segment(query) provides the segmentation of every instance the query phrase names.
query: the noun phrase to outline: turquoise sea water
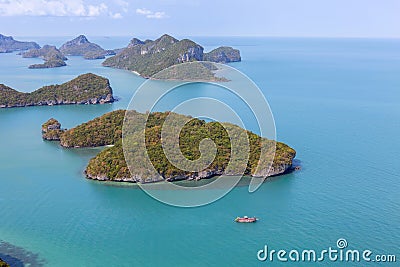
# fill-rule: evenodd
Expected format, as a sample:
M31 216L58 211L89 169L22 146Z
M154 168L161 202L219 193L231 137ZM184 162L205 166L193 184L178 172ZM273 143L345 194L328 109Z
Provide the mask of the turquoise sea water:
M278 260L262 262L257 260L257 251L267 245L271 250L312 249L319 251L331 247L335 248L338 238L346 238L349 249L370 250L377 254L397 254L397 263L369 263L370 266L397 266L400 259L400 164L399 160L400 142L400 40L354 39L194 38L208 50L222 44L231 45L241 50L243 62L230 64L252 78L265 94L275 118L278 139L294 147L303 169L265 183L255 193L249 194L246 186L238 187L221 200L203 207L189 209L172 207L155 201L135 186L107 184L86 180L82 172L89 159L100 149L62 149L55 143L45 142L41 140L40 125L50 117L56 117L66 129L115 109L126 108L133 93L144 80L129 72L101 67L101 60L87 61L79 57L71 57L66 68L31 70L26 67L40 59L24 59L14 54L0 54L0 82L22 91L31 91L43 85L63 82L85 72L92 72L109 78L115 94L121 100L108 105L37 107L0 110L0 242L0 258L14 257L15 264L23 262L47 266L283 266ZM196 84L174 96L177 101L199 95L211 95L230 98L206 85ZM125 46L129 38L107 38L99 37L90 39L108 48ZM255 224L234 224L233 219L239 215L258 216L261 220ZM318 265L366 266L366 262L354 263L330 262L326 260ZM59 45L69 38L39 39L31 38L39 41L42 45L48 42ZM314 266L318 263L291 263L292 266ZM250 122L248 129L257 131Z

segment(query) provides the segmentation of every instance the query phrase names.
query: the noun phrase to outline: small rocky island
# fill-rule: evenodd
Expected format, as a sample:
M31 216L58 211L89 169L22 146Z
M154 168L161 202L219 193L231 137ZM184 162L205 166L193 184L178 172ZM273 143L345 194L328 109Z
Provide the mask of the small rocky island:
M13 89L3 84L0 84L0 108L22 107L33 106L77 104L99 104L110 103L114 101L113 93L108 79L91 73L87 73L79 76L76 78L60 85L55 85L45 86L30 93L24 93Z
M209 122L169 112L155 112L149 114L145 129L140 125L145 125L147 115L132 110L127 113L130 119L125 121L128 130L125 141L132 145L132 149L128 152L128 163L133 173L130 172L124 154L122 144L122 129L126 112L125 110L117 110L104 115L65 131L61 130L61 126L58 121L52 119L42 125L43 139L48 140L59 140L61 145L66 148L77 148L109 146L91 159L85 170L86 178L103 181L119 181L144 183L165 180L170 181L190 179L204 179L223 174L229 162L231 154L231 146L230 139L222 124L215 122ZM236 125L224 123L223 125L231 129L236 134L246 136L249 141L250 152L245 174L251 176L270 176L282 174L291 169L293 160L296 154L295 150L283 143L265 139ZM188 160L195 160L200 157L199 145L201 141L206 138L212 139L216 145L216 156L206 169L200 172L186 172L179 169L170 163L163 152L161 141L161 128L167 117L172 115L177 121L183 120L188 121L179 133L180 147L182 153ZM159 175L154 175L147 167L142 153L147 153L154 167ZM273 160L272 166L265 163L266 158L260 158L262 148L266 149ZM235 175L237 167L233 166L229 171L229 175ZM146 140L145 148L139 145L141 140ZM269 149L276 148L275 154Z
M8 53L16 51L21 51L31 49L39 49L40 47L37 43L33 42L25 42L14 40L13 37L9 36L5 36L1 34L0 35L0 53Z
M37 49L37 48L32 49L26 52L22 53L22 57L27 58L42 58L45 62L42 64L34 64L29 66L29 68L35 69L36 68L50 68L66 66L65 60L67 60L67 59L62 52L55 47L55 46L46 45L41 48Z
M179 40L169 35L165 34L156 40L147 40L143 41L136 38L133 38L127 47L116 55L108 58L103 63L104 66L129 70L137 73L146 78L149 78L160 71L174 65L187 62L200 61L210 61L218 63L226 63L240 61L241 59L239 50L234 49L231 47L220 47L208 53L203 52L204 48L191 40L187 39Z
M42 125L42 137L44 140L53 141L60 141L60 136L66 131L62 129L61 130L61 125L56 119L52 118L50 119Z
M80 35L74 39L67 42L62 45L59 50L66 56L82 56L86 59L103 59L109 55L115 55L115 52L112 50L105 50L97 44L89 42L89 41L84 35Z
M208 61L220 63L225 63L236 62L241 61L240 51L231 47L222 46L215 49L209 52L204 54L204 56L203 60Z

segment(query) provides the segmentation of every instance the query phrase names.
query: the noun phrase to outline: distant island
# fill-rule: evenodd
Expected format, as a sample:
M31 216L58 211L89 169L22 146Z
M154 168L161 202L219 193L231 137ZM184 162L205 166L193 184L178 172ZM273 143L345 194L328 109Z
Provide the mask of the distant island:
M208 53L204 53L203 59L204 61L208 61L220 63L225 63L236 62L241 61L240 51L231 47L222 46L217 48L213 50Z
M59 49L64 55L69 56L82 56L86 59L103 59L109 55L115 55L115 52L112 50L105 50L97 44L89 42L87 38L83 35L79 35L78 37L63 44Z
M54 46L46 45L41 48L39 45L33 42L22 42L16 41L11 37L0 35L0 52L8 52L18 50L31 50L21 53L23 57L30 58L38 57L43 59L45 63L29 65L30 69L46 68L52 68L66 66L65 60L67 60L66 56L82 56L86 59L105 59L106 56L111 56L102 63L103 66L129 70L134 72L146 78L163 79L196 80L216 81L227 80L220 77L216 77L215 72L219 67L204 64L194 65L188 70L182 67L174 69L175 73L171 72L165 72L157 77L153 76L169 67L188 62L197 62L208 61L218 63L227 63L241 61L240 51L231 47L223 46L217 48L205 54L203 47L191 40L187 39L179 40L169 35L165 34L155 40L147 40L143 41L134 37L126 48L110 50L106 50L97 44L90 42L85 35L81 35L65 43L58 49Z
M29 50L29 51L22 53L22 57L27 58L38 58L38 57L42 58L45 62L42 64L34 64L29 66L29 68L52 68L57 67L66 66L65 60L67 60L67 59L61 51L54 46L46 45L41 48L34 48Z
M143 41L136 38L132 39L127 47L116 55L108 58L103 62L103 66L124 69L133 71L146 78L151 77L160 71L176 64L195 61L210 61L218 63L224 63L240 61L241 59L239 50L234 49L231 47L220 47L207 53L203 52L204 48L198 44L188 39L179 40L169 35L165 34L156 40L147 40Z
M22 107L31 106L55 105L78 104L98 104L109 103L114 101L112 89L109 84L109 80L103 77L91 73L87 73L79 76L76 78L60 85L55 85L45 86L30 93L25 93L17 91L3 84L0 84L0 108Z
M94 43L92 43L83 35L79 35L79 36L65 43L58 49L54 46L50 45L44 45L41 49L39 45L38 45L28 51L20 54L25 58L42 58L44 61L44 63L31 65L28 67L32 69L47 68L53 68L65 66L67 65L65 61L67 60L67 56L82 56L86 59L103 59L107 56L116 54L115 50L106 50ZM115 49L118 51L120 49Z
M1 34L0 35L0 53L10 53L10 52L26 50L35 48L37 49L41 47L38 44L34 42L27 42L17 41L12 38L14 37L9 36L5 36Z
M68 130L61 130L61 124L53 118L41 126L44 140L58 140L64 148L73 148L96 147L110 145L93 158L90 161L85 170L86 178L103 181L119 181L144 183L165 180L170 181L190 179L202 179L220 175L227 171L231 175L236 175L236 167L226 170L229 161L231 150L230 139L222 125L217 122L209 122L169 112L161 112L149 113L145 131L139 126L145 124L146 115L135 111L129 111L128 116L135 119L129 121L128 141L135 148L128 152L131 159L130 164L133 174L129 170L124 155L122 145L122 129L126 110L118 110L106 114ZM223 125L230 128L236 134L248 137L250 149L250 153L245 175L256 176L271 176L285 173L292 168L292 162L296 154L295 150L283 143L265 139L236 125L224 123ZM168 115L173 116L174 120L190 120L180 131L180 147L183 154L188 160L195 160L200 156L199 143L205 138L211 138L217 146L217 152L214 160L207 169L200 172L186 172L178 169L169 162L163 152L160 136L162 126ZM156 176L147 169L143 158L144 148L139 145L146 133L146 149L154 167L160 175ZM273 160L272 168L260 158L261 146L271 152L274 145L276 145L276 150ZM257 167L259 162L261 167Z

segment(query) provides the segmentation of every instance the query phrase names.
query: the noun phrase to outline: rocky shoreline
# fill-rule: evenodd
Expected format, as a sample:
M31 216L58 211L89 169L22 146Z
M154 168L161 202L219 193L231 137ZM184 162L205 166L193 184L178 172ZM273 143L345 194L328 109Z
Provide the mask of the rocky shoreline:
M111 103L115 101L113 96L113 92L108 79L91 73L83 74L68 82L58 85L45 86L30 93L26 93L20 92L3 84L0 84L0 108L10 108L36 106L44 106L65 105L80 104L82 105Z
M168 112L158 112L150 113L147 119L145 114L134 111L130 111L128 116L130 120L126 122L126 110L117 110L105 114L92 120L67 130L62 129L60 123L53 118L42 124L42 139L52 141L60 141L60 146L67 148L101 147L108 146L90 160L84 171L86 178L91 180L139 183L148 183L164 181L172 182L183 180L201 180L223 175L238 176L269 177L283 174L293 169L293 163L296 153L294 149L283 143L263 138L232 124L225 124L226 127L232 131L234 136L242 136L250 141L250 151L245 150L236 153L250 153L244 170L240 162L235 161L231 165L230 139L222 124L215 122L207 122L179 114ZM160 136L160 127L167 117L175 120L177 126L179 121L190 119L190 123L180 130L180 145L182 153L187 153L189 161L195 159L199 143L207 137L212 138L217 146L217 151L212 162L206 164L207 168L197 172L184 171L174 166L163 152ZM125 141L132 145L132 149L124 150L122 139L122 127L125 122L130 132L126 136L130 136ZM146 133L146 144L141 145L142 135ZM265 148L266 154L261 156L260 149ZM141 124L146 124L146 131L141 128ZM148 154L149 162L143 154ZM125 153L129 154L127 159Z
M223 171L219 170L206 170L195 174L176 176L172 178L165 179L153 179L144 181L142 177L135 175L131 177L119 177L112 180L105 175L99 175L95 176L91 175L84 171L84 173L87 179L105 182L120 182L137 183L138 180L141 184L148 183L155 183L163 181L171 182L184 181L193 181L193 180L197 181L205 179L209 179L223 175ZM243 175L245 176L257 178L266 178L278 176L286 174L291 172L297 170L292 164L278 164L271 166L268 172L261 175L253 176L255 175ZM241 174L231 174L227 176L241 176Z
M40 106L44 106L65 105L77 105L75 104L81 105L100 104L113 103L115 100L112 94L106 94L108 95L104 95L97 98L93 98L87 99L80 101L57 100L46 100L34 103L19 104L5 105L0 105L0 108L14 108L21 107Z

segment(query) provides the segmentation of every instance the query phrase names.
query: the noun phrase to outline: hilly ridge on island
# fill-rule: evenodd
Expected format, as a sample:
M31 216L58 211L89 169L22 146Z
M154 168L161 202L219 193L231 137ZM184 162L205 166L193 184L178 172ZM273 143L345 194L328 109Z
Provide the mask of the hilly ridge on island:
M0 84L0 108L22 107L31 106L55 105L78 104L100 104L114 102L113 92L108 79L88 72L87 74L83 74L69 81L59 85L51 85L40 88L30 93L24 93L13 89L3 84Z
M85 174L88 179L104 181L117 181L146 183L150 182L201 179L222 175L224 172L229 175L241 175L241 164L235 161L230 165L229 160L233 154L231 141L225 127L236 136L248 139L250 152L244 167L244 175L255 176L272 176L285 173L292 168L292 162L296 154L295 150L283 143L263 138L251 132L229 123L209 122L187 116L169 112L154 112L147 115L133 111L118 110L106 114L68 130L60 132L60 125L58 121L52 119L42 125L43 138L47 140L58 140L64 148L76 148L108 146L90 160L85 170ZM188 160L197 160L201 155L199 148L203 139L210 138L216 145L215 159L207 163L207 168L197 172L183 171L172 165L165 155L161 141L161 130L166 119L171 116L177 122L188 121L179 133L179 149ZM127 123L128 132L124 132L124 142L128 142L129 150L124 156L122 141L122 133L123 123ZM146 152L149 157L156 173L147 167L145 157ZM246 148L241 148L234 153L238 155L246 155ZM261 149L268 152L261 157ZM57 139L47 138L52 136L52 130ZM141 145L141 140L145 140L145 145ZM169 136L162 136L168 140ZM130 119L126 120L127 115Z
M234 49L231 47L220 47L211 51L208 53L204 53L204 48L192 40L186 39L179 40L169 35L165 34L155 40L147 40L143 41L134 37L127 47L114 56L108 58L103 62L103 66L124 69L133 71L146 78L149 78L160 71L174 65L187 62L200 61L210 61L218 63L226 63L240 61L241 59L239 50Z
M0 35L0 53L8 53L16 51L21 51L31 49L39 49L40 47L37 43L33 42L26 42L14 40L13 37L9 36L5 36L1 34Z
M22 53L22 57L27 58L42 58L45 62L41 64L34 64L29 66L29 68L33 69L38 68L50 68L66 66L65 60L67 60L67 59L60 50L58 50L55 46L45 45L42 48L38 49L37 48L31 49L29 51Z
M115 52L112 50L105 50L100 46L94 43L92 43L83 35L79 35L79 36L63 44L59 49L64 55L69 56L82 56L86 59L103 59L109 55L115 55Z

